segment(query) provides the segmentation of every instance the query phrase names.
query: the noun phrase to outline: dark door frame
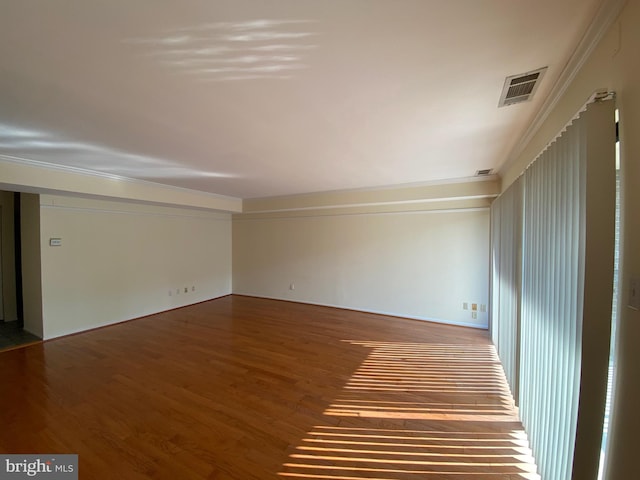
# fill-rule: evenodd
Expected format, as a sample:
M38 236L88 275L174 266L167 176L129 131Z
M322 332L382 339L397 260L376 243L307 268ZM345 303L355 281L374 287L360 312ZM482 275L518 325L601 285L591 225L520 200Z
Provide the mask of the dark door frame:
M16 291L17 322L19 328L23 328L24 324L23 292L22 277L22 252L21 229L21 194L18 192L14 192L14 232L15 254Z

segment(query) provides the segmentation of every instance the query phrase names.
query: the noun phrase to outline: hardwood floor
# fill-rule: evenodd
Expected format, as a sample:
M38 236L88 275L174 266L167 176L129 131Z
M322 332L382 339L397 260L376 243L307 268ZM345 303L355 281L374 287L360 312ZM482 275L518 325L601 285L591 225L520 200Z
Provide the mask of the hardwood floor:
M80 479L308 479L534 479L535 467L493 347L483 331L314 306L230 295L213 301L0 354L0 453L78 453Z

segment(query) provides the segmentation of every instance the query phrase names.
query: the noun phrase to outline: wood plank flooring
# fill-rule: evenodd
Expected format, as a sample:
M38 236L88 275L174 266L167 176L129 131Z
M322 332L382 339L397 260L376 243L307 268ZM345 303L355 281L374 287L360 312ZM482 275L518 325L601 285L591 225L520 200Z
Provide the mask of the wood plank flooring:
M487 332L329 308L231 295L205 303L0 354L0 453L78 453L80 479L312 479L346 480L363 478L383 480L420 479L537 479L534 464L498 360Z

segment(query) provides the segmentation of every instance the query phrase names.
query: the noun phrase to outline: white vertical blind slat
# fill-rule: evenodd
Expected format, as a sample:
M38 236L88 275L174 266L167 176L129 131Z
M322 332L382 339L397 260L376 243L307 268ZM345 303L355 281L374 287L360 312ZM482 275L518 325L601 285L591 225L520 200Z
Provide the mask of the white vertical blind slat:
M501 320L492 322L492 338L504 368L505 374L513 395L517 398L517 383L519 348L518 340L519 336L518 314L519 306L519 279L520 271L518 258L521 226L520 215L522 193L520 187L521 181L517 180L503 195L500 200L493 203L491 219L492 249L492 316Z

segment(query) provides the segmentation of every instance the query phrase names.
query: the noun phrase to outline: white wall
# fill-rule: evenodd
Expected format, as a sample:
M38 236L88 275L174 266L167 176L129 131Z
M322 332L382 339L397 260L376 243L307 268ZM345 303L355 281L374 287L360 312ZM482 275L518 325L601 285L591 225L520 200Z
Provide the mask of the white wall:
M23 303L23 313L24 329L39 337L43 337L42 285L41 264L40 207L40 200L39 195L22 193L20 200L21 206L20 210L21 224L21 248Z
M222 296L231 293L231 215L202 211L82 199L49 195L41 195L42 298L44 338L51 338L134 318ZM49 238L62 238L62 247L49 246Z
M606 478L617 480L638 477L638 433L640 429L640 377L638 370L640 363L640 311L628 307L630 281L632 277L640 277L640 190L640 92L640 0L629 0L620 17L593 51L542 125L521 154L506 166L501 173L504 179L503 188L507 187L566 123L596 89L606 88L616 92L616 104L620 112L622 203L621 305L619 322L617 367L612 424L609 431L609 439L612 448L608 461L609 472Z
M328 215L291 215L278 218L256 218L236 214L233 221L233 293L306 302L409 317L484 327L487 323L487 313L478 312L478 319L472 319L470 310L463 310L463 302L487 305L488 291L489 214L486 208L474 210L406 212L378 214ZM288 289L292 282L295 290Z

